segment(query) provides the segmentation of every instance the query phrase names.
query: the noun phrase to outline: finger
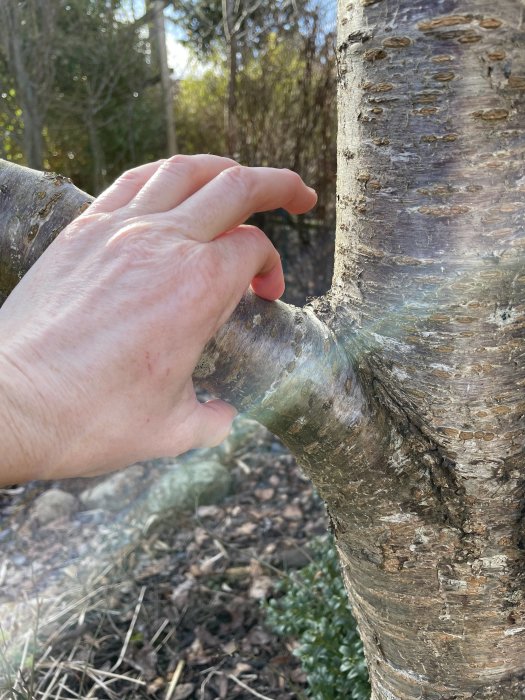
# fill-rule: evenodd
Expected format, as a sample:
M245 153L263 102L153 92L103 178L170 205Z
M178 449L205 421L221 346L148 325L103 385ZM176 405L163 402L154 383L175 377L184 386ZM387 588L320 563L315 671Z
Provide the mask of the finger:
M150 214L168 211L178 205L225 169L238 165L235 161L223 157L208 155L199 155L191 156L177 155L166 160L132 201L130 207L136 215Z
M231 429L232 423L237 413L236 408L221 400L215 399L202 404L198 403L188 422L188 428L193 437L191 449L217 446L227 437Z
M127 205L131 201L165 161L159 159L158 161L145 164L129 170L125 172L91 204L85 212L86 214L99 213L108 213Z
M217 258L221 260L221 271L223 277L220 281L222 289L226 292L229 286L229 294L224 294L230 301L224 312L224 318L220 319L222 324L233 311L250 284L257 295L271 301L278 299L283 294L285 286L281 260L279 254L273 245L261 230L253 226L242 225L217 238L208 244Z
M184 233L195 240L210 241L218 235L241 224L253 213L282 208L293 214L305 213L315 205L317 198L315 191L305 185L300 176L291 171L268 168L247 168L239 165L226 169L179 205L175 211L177 219L184 227Z

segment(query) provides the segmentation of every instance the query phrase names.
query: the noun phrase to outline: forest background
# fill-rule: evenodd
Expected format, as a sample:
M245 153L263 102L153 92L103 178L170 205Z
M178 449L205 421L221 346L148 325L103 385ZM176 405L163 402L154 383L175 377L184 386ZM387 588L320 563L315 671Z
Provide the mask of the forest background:
M187 154L205 152L232 156L245 165L287 167L296 170L320 195L313 222L299 230L296 248L282 251L285 261L332 230L335 212L336 123L335 0L145 0L9 0L0 5L0 157L38 169L56 171L71 178L78 187L96 196L125 169L178 152ZM330 275L331 247L322 244L317 277L287 299L299 303L305 295L319 293ZM281 219L264 220L270 237L278 242ZM165 26L159 28L159 14ZM286 227L295 225L287 218Z

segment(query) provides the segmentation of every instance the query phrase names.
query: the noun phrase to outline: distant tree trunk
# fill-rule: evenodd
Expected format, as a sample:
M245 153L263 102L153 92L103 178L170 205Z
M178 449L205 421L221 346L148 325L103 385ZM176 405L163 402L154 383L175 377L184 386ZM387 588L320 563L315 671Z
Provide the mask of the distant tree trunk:
M90 105L85 120L86 128L88 133L92 162L92 181L93 191L97 194L101 192L105 187L106 183L105 172L105 159L98 128L96 122L96 110L93 105Z
M238 139L237 102L237 84L238 64L237 51L238 51L234 12L234 0L222 0L223 24L227 46L228 58L228 87L227 102L225 108L225 128L227 140L228 153L232 157L237 158L239 146Z
M11 71L15 82L17 99L22 111L23 129L23 150L25 159L29 167L42 169L44 149L43 138L43 126L46 109L46 100L42 98L46 87L37 80L40 69L39 61L46 52L42 45L50 39L49 34L40 38L39 50L35 56L29 55L23 44L24 36L31 28L26 26L32 20L38 28L40 14L33 8L20 8L19 3L7 1L0 9L0 37L8 67ZM49 30L52 14L50 10L40 28ZM27 15L32 9L36 14L29 19ZM46 15L45 8L40 8L42 16ZM51 75L51 65L48 71Z
M152 12L152 20L150 28L151 43L160 75L163 99L164 111L164 119L166 131L166 155L170 156L177 153L177 142L174 109L174 97L173 84L167 58L167 53L164 12L164 4L162 0L151 0L150 5Z
M201 384L250 413L279 435L297 456L328 506L349 595L365 646L375 700L523 700L525 693L525 298L524 174L525 132L525 30L522 4L514 0L449 0L445 3L415 3L411 0L372 0L352 5L343 0L339 12L339 136L338 215L335 270L331 293L302 309L247 296L207 348L195 375ZM87 198L71 187L6 163L0 173L0 279L4 295L66 220L73 218Z

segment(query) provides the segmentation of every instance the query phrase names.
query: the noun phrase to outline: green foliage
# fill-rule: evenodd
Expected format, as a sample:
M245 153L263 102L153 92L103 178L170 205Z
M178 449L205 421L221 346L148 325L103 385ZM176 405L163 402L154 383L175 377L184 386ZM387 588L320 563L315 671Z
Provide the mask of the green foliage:
M322 538L312 544L313 561L296 574L285 578L280 585L282 596L271 600L266 606L268 623L275 632L282 636L294 638L299 643L293 654L299 657L308 679L308 696L317 700L369 700L370 690L362 645L349 605L340 571L338 558L332 538Z

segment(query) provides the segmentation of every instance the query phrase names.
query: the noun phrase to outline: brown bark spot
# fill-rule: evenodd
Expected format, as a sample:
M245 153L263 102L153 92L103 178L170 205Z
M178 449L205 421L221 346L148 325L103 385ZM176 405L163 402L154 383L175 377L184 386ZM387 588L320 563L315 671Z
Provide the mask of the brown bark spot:
M378 3L382 1L383 0L361 0L361 4L364 6L370 6Z
M379 181L375 180L370 180L370 181L367 186L368 188L369 189L377 191L381 189L381 185Z
M497 406L492 409L492 413L496 415L505 415L511 412L511 409L507 406Z
M436 347L436 352L449 354L454 352L454 347L450 346L442 345L444 346L440 346Z
M379 107L375 107L370 110L371 113L378 115L383 113L384 109Z
M455 319L457 323L468 324L475 322L477 320L475 317L465 316L459 316Z
M419 208L418 210L421 214L438 217L453 217L470 212L469 206L459 205L453 205L451 206L424 206Z
M472 117L479 118L485 121L493 121L498 120L507 119L509 115L509 111L505 109L492 109L488 110L482 110L472 113Z
M442 370L436 369L432 371L432 376L434 376L441 379L447 379L451 377L452 375L451 373L444 370Z
M496 435L493 432L476 431L474 435L476 439L481 440L487 441L491 441L495 439Z
M434 114L438 111L438 108L434 107L430 107L428 108L422 108L413 110L413 114L415 115L422 116L426 116Z
M450 321L450 317L446 315L438 313L434 314L430 317L430 320L434 321L443 322L448 322Z
M48 202L44 206L38 213L38 216L42 218L46 218L50 213L54 206L63 196L63 192L57 192L51 196Z
M394 86L389 83L366 83L362 86L364 90L372 93L381 93L388 92L392 90Z
M459 431L457 429L449 427L438 427L437 429L439 433L443 434L449 437L456 437L459 435Z
M427 31L442 27L446 27L464 24L468 24L472 22L472 17L469 15L451 15L447 16L439 17L427 21L421 22L418 26L419 31Z
M452 61L454 58L453 56L446 54L440 54L433 57L431 58L432 62L439 63L443 63Z
M417 104L423 104L434 103L441 93L437 92L425 92L414 95L414 102Z
M365 183L369 181L370 179L370 174L367 172L363 172L358 174L356 179L360 182L364 182Z
M508 80L507 86L511 89L520 90L525 90L525 76L510 76Z
M471 30L459 37L458 42L464 44L472 44L481 41L482 36L475 32Z
M495 29L500 27L503 23L502 21L496 18L484 18L479 22L479 26L486 29Z
M438 139L438 137L434 135L426 135L422 137L421 136L421 141L425 143L433 143L437 141Z
M445 72L441 72L437 73L432 76L434 80L436 80L440 82L446 82L450 81L454 79L455 75L452 71L449 71Z
M442 137L442 139L443 141L448 142L453 142L457 140L457 134L447 134Z
M411 39L407 37L389 37L383 41L383 46L389 48L400 48L408 46L411 44Z
M387 55L385 51L381 49L372 49L364 53L364 59L369 62L374 62L378 60L384 59Z
M28 241L32 241L38 233L39 229L38 225L35 224L31 226L29 231L27 235L27 239Z
M474 433L469 431L461 431L459 434L459 439L463 440L464 441L468 440L472 440L474 436Z
M390 142L388 138L382 137L384 138L378 138L373 140L373 143L378 146L384 146L389 145Z
M487 56L490 60L498 61L503 60L506 56L506 52L502 50L499 50L488 53Z

